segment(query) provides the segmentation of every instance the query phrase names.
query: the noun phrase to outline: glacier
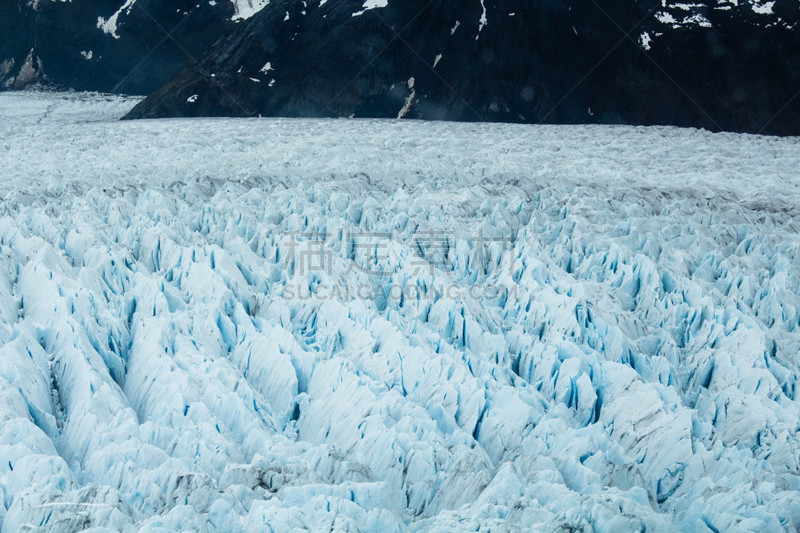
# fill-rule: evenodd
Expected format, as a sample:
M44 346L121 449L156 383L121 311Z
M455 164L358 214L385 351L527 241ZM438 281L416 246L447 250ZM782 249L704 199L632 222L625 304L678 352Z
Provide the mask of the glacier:
M378 120L224 119L117 121L139 100L115 95L0 93L0 523L3 531L585 531L799 531L800 521L800 140L666 127L501 125Z

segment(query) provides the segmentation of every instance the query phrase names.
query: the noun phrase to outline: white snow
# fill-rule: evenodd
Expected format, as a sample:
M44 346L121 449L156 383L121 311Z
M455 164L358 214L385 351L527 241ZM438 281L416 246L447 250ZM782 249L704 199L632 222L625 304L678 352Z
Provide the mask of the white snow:
M0 442L0 519L2 532L41 528L54 530L333 531L797 531L800 526L800 180L800 139L724 134L664 127L544 126L365 120L217 119L118 122L136 99L45 93L1 93L0 98Z
M366 11L378 8L383 8L388 6L388 0L364 0L362 10L357 12L353 13L353 17L359 16L366 12Z
M231 0L234 5L235 13L232 20L244 20L248 19L269 5L270 0Z
M671 25L674 27L678 26L678 22L671 13L663 12L658 12L655 16L657 20L662 23Z
M476 40L478 40L481 32L484 26L488 23L487 14L487 9L484 0L480 0L481 7L482 9L482 13L479 19L478 31L476 36Z
M406 99L403 106L398 113L397 118L402 120L408 113L410 111L416 97L416 92L413 88L410 93Z
M415 84L415 78L411 77L407 82L407 86L411 91L407 97L405 101L403 106L398 113L397 118L402 119L407 115L411 108L413 104L416 97L416 92L414 88Z
M770 15L774 14L773 7L775 3L774 1L765 2L762 4L757 0L752 3L752 8L755 13L759 14Z
M119 16L123 14L128 15L132 9L136 0L126 0L124 4L107 20L102 17L98 17L97 28L102 30L105 33L110 35L115 39L119 39L120 37L117 33Z
M649 51L651 48L652 39L648 32L644 31L639 38L639 43L642 48Z
M773 9L775 2L762 0L745 0L741 2L737 0L716 0L708 2L672 2L668 0L662 0L661 7L665 9L654 16L658 21L675 29L683 27L700 27L709 28L713 26L706 16L707 12L712 9L725 11L741 9L741 16L750 20L753 12L764 16L764 21L755 21L756 24L768 27L778 24L788 29L792 29L790 25L775 14Z

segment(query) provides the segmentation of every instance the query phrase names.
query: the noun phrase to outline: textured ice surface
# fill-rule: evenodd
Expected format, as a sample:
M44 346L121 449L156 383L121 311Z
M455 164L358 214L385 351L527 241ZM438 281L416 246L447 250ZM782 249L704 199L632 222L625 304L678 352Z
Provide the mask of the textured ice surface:
M0 518L3 532L39 527L62 532L100 526L113 530L282 531L796 531L800 526L800 236L800 141L666 128L492 125L387 121L223 120L113 121L136 102L101 96L3 93L0 97ZM293 234L323 234L326 268L305 268L291 250ZM391 233L382 246L353 246L347 232ZM368 287L366 294L332 293L332 287ZM394 298L394 287L417 287L416 296ZM508 237L508 243L477 240L480 233ZM443 236L443 242L418 238L425 231Z

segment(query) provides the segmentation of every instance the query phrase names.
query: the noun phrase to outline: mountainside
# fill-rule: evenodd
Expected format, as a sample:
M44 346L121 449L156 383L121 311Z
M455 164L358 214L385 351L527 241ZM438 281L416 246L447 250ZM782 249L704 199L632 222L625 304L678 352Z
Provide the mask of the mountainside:
M190 67L136 107L127 118L233 115L392 117L527 122L672 124L739 131L800 134L800 99L793 99L800 87L800 42L798 26L800 4L793 2L724 1L688 4L632 0L591 2L508 0L461 0L446 2L383 0L354 0L330 1L273 0L268 6L238 26L204 55L200 63Z
M199 3L188 0L82 0L78 1L32 0L6 0L0 3L0 88L19 89L37 85L72 89L135 94L147 94L157 89L199 58L217 39L235 26L234 20L239 14L239 6L227 0Z
M129 113L128 118L179 116L218 116L393 117L479 121L666 124L724 130L800 135L800 3L792 0L716 0L688 3L625 0L578 2L567 0L459 0L448 2L381 0L214 0L197 3L193 0L89 0L70 2L54 0L10 0L0 5L0 90L41 86L151 96Z

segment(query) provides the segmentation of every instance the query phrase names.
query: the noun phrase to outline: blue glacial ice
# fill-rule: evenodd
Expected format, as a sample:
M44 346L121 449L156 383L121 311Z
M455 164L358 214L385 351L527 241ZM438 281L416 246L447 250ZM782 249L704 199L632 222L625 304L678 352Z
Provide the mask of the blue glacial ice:
M29 529L117 531L633 531L799 531L800 519L800 140L772 138L666 128L423 123L410 121L228 119L116 122L136 100L98 95L4 93L0 95L0 525L4 533ZM295 238L322 245L324 268L311 268L297 252Z

